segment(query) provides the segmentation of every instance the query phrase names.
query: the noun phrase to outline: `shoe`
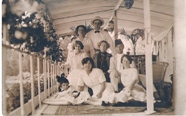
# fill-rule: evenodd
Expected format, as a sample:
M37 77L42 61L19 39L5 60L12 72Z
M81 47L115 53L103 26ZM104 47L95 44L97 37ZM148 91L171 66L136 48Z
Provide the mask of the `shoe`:
M160 96L159 96L158 92L155 92L153 93L155 100L161 100Z
M104 106L110 106L110 103L109 102L107 103L104 101L103 100L101 105Z

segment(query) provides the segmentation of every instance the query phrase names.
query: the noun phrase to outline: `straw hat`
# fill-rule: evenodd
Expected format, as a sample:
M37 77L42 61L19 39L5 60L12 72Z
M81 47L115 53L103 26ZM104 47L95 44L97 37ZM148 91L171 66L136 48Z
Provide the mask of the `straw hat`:
M101 17L97 16L93 18L90 23L91 23L92 26L94 24L92 23L96 20L100 20L102 24L101 23L101 27L104 23L104 21Z

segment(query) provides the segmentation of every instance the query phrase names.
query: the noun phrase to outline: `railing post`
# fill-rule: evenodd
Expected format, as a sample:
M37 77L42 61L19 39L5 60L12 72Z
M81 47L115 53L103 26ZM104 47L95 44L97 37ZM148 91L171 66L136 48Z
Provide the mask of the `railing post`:
M6 90L7 90L6 83L6 55L7 49L6 48L2 48L2 64L3 62L2 66L2 70L3 68L2 73L2 85L3 89L2 96L2 102L3 104L2 106L3 110L2 108L3 115L7 115L7 104L6 93L7 95ZM3 31L3 42L1 43L6 44L7 34L7 26L4 22L3 25L3 29L2 27Z
M39 102L39 108L41 108L41 93L40 80L40 59L41 58L37 57L37 65L38 79L38 96L39 100L38 98Z
M33 66L34 68L33 64L34 65L33 61L33 57L34 56L30 55L30 66L31 80L31 104L32 108L31 106L32 110L32 115L36 114L35 113L35 109L34 98L35 94L34 89L34 80L35 82L34 75L34 70Z
M22 68L22 54L23 53L19 52L19 70L20 84L20 104L21 112L21 116L24 116L24 99L23 86L23 81Z
M47 94L46 93L47 89L46 78L46 59L43 59L43 67L44 79L44 98L47 98Z
M54 66L55 68L55 62L53 65L53 76L51 78L52 92L53 93L54 92L53 88L54 84L54 81L53 81L55 69Z
M60 72L61 74L60 69L61 69L59 63L58 66L58 75L61 76L61 75ZM56 89L58 92L58 84L57 79L55 79L56 81Z
M2 70L3 68L2 73L2 85L3 89L2 96L2 103L3 105L2 106L3 110L2 108L3 115L7 115L7 104L6 93L7 95L6 90L7 90L6 83L6 64L7 66L6 62L7 64L6 59L6 55L7 49L2 47Z
M46 96L50 96L50 91L51 93L50 88L50 74L48 73L50 73L49 69L50 71L49 66L50 63L47 59L47 71L48 77L47 75L48 79L48 95Z
M54 69L53 66L54 68L54 64L52 64L52 70L51 74L52 72L51 79L51 91L52 89L53 84L52 81ZM51 93L53 92L52 90Z
M54 90L55 83L56 71L56 62L54 66L54 70L53 83L53 93L55 93L55 88Z

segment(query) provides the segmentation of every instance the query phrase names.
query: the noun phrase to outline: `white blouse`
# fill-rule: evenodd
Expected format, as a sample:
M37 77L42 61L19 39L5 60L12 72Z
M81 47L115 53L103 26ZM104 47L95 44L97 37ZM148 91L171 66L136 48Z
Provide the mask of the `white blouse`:
M127 69L124 69L121 73L121 80L122 84L126 87L130 86L132 82L136 79L138 79L138 72L136 68L131 68Z
M67 59L67 63L69 63L72 69L79 69L83 68L82 63L81 64L82 59L88 56L87 53L83 52L81 52L77 54L76 55L74 51L72 52L70 52Z
M94 31L96 30L92 30L90 31L86 34L86 37L90 39L92 42L93 46L95 49L99 49L98 44L100 41L104 40L108 42L110 46L110 48L112 52L112 54L115 54L115 50L114 43L109 34L106 32L102 30L101 29L99 33L95 33Z
M101 83L105 82L106 80L105 76L104 75L104 74L101 69L95 68L94 67L89 75L88 75L85 70L82 70L79 74L79 76L77 84L78 86L82 86L86 85L91 88L100 84Z

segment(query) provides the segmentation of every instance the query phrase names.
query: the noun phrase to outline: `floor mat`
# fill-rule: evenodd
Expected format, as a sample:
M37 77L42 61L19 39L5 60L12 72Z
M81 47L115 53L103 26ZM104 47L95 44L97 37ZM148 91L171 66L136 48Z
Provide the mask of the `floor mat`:
M122 113L136 113L140 112L146 108L144 107L121 107L117 106L119 107L107 106L97 106L89 105L85 105L69 106L71 105L65 106L60 106L48 105L44 110L42 113L42 115L74 115L91 114L105 114Z

